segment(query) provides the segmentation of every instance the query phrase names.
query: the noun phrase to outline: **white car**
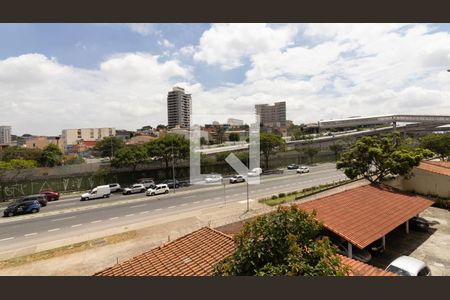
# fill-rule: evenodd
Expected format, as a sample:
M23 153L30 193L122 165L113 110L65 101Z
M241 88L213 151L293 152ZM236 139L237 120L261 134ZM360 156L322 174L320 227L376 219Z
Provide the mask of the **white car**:
M146 189L144 185L142 184L134 184L130 187L126 188L124 188L122 193L125 195L136 193L142 193L146 191Z
M165 194L169 193L169 187L166 185L168 184L159 184L152 188L149 188L146 193L147 196L153 196L159 194Z
M425 262L409 256L401 256L394 260L385 270L402 276L432 276L431 271Z
M304 166L300 166L296 171L296 173L309 173L309 168Z
M260 168L256 168L252 169L249 173L248 171L248 176L251 177L255 177L260 175L261 173L262 175L262 169Z
M121 187L120 184L116 183L112 183L114 184L109 184L109 185L111 192L112 193L116 192L121 191Z
M231 177L229 182L232 183L245 182L245 177L241 175L235 175Z
M205 179L205 182L208 183L217 183L222 182L223 178L220 174L210 174L212 175L208 175Z

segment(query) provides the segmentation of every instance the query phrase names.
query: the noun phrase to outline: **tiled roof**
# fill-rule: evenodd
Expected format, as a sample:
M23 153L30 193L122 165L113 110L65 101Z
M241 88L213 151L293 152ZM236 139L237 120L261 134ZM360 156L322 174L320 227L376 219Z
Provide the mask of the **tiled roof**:
M94 276L210 276L216 263L232 254L234 247L234 242L231 237L211 228L204 227L200 229L162 246L151 250L133 258L94 274ZM350 276L392 276L393 274L344 256L338 255L343 263L350 266Z
M339 254L338 255L340 258L342 263L345 264L350 267L350 276L397 276L396 274L386 271L370 265L350 258Z
M440 161L424 161L420 163L420 165L416 168L423 170L448 176L450 176L450 162Z
M327 228L358 247L362 249L391 231L400 225L432 205L433 202L422 197L410 194L402 193L391 188L384 186L367 185L314 200L298 204L299 208L309 211L317 210L317 218Z
M234 241L231 237L211 228L204 227L200 229L182 237L123 262L95 274L95 276L204 276L212 274L214 265L224 258L230 255L234 249Z

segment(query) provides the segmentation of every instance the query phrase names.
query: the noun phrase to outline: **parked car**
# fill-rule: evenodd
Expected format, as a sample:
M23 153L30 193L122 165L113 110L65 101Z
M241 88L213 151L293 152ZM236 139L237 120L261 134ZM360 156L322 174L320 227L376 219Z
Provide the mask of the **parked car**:
M162 184L166 184L169 188L173 189L174 188L178 188L182 185L181 184L178 180L175 179L175 181L172 179L168 179L170 180L166 180L162 182Z
M291 164L287 166L287 169L293 170L294 169L298 169L299 167L299 165L295 164Z
M156 185L153 179L151 178L141 178L137 180L137 183L140 184L145 185L143 186L147 189L151 187L155 187Z
M40 203L41 207L45 207L46 206L48 201L46 196L42 194L34 194L36 195L31 195L22 197L16 200L15 203L31 202L32 201L36 200Z
M229 181L231 183L245 182L245 177L241 175L235 175L231 177Z
M130 187L124 188L122 193L125 195L127 195L137 193L144 193L146 190L145 186L142 184L134 184Z
M80 201L88 200L92 199L105 198L111 197L110 196L111 191L109 185L101 185L103 186L98 186L91 190L90 192L82 194L81 197Z
M255 177L260 175L263 172L261 168L256 168L252 169L250 172L249 171L247 175L251 177Z
M149 188L146 193L147 196L153 196L159 194L165 194L169 193L169 186L168 188L167 184L158 184L153 188Z
M60 196L60 193L58 192L53 191L49 190L44 190L46 191L41 191L40 195L41 194L45 195L47 199L47 201L54 201L59 200Z
M109 184L110 189L111 193L118 192L120 192L122 189L120 185L121 184L115 183L111 184Z
M383 252L384 252L385 248L383 244L382 239L379 239L375 241L365 248L374 256L377 255Z
M401 256L390 263L386 270L387 271L403 276L432 276L431 271L425 262L409 256Z
M205 181L207 183L219 183L223 181L223 177L219 174L211 174L206 176Z
M7 217L11 217L15 215L29 213L36 213L40 211L41 206L38 200L34 200L32 201L27 201L18 203L14 203L10 205L4 210L3 214Z
M300 166L302 167L297 168L296 173L308 173L310 172L309 168L305 166Z
M428 231L428 230L430 226L430 222L425 219L421 217L416 216L409 220L409 224L411 229L413 230L420 231Z
M320 239L326 236L330 239L331 243L335 245L337 248L337 252L342 255L347 256L348 256L349 253L348 248L348 242L340 237L332 233L327 233L323 234L318 237ZM372 259L372 256L368 250L364 249L360 249L354 246L352 246L352 258L358 260L362 262L367 263Z

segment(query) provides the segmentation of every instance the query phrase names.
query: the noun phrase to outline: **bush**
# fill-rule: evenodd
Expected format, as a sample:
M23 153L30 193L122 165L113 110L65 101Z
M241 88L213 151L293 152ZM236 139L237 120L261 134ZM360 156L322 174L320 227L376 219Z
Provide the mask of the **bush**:
M284 193L279 193L278 197L281 198L285 197L287 195Z
M278 199L278 196L276 195L272 195L271 199L274 200Z

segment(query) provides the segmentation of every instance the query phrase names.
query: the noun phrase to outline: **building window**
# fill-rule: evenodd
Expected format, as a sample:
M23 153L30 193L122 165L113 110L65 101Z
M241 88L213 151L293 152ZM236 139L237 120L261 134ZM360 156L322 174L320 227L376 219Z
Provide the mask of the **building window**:
M100 139L102 136L101 129L98 129L98 138Z
M82 137L81 130L82 129L78 129L77 132L77 138L81 138Z
M90 138L93 139L94 139L94 129L90 129Z

